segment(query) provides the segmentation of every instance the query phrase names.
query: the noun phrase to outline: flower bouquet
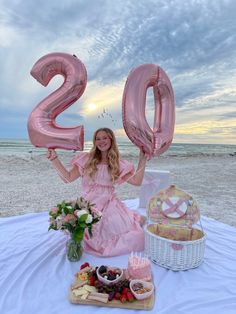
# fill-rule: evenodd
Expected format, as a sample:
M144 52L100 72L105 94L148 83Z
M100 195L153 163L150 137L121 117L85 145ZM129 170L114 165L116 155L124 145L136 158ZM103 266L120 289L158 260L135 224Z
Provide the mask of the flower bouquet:
M49 213L50 218L49 222L49 226L48 230L52 229L55 230L61 230L70 235L70 238L67 243L67 256L70 261L77 261L81 258L83 250L82 246L82 242L86 228L90 237L92 237L92 228L93 224L97 223L101 218L101 213L97 211L94 207L95 205L90 203L82 197L81 197L75 201L69 202L64 201L61 203L57 204L57 207L51 209Z

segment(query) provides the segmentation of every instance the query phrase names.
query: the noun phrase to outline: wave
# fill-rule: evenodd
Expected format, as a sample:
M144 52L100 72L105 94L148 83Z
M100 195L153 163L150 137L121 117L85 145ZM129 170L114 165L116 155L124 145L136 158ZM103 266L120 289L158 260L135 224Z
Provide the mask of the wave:
M208 157L215 156L236 156L236 145L204 144L193 144L173 143L166 152L159 157L164 158L172 157L170 158L181 157L202 157L204 156ZM25 155L29 154L34 156L42 154L46 154L47 148L37 148L32 145L28 140L8 139L0 139L0 155ZM124 141L120 141L118 144L121 156L127 159L133 158L137 158L139 154L139 149L135 145L130 142ZM89 151L92 146L92 142L84 142L84 151ZM57 151L63 155L72 155L71 151L59 150Z

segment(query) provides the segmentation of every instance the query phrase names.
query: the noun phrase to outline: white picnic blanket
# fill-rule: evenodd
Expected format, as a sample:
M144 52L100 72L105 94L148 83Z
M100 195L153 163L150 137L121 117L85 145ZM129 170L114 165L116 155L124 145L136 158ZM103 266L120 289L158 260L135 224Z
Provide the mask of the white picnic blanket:
M68 314L91 313L95 310L100 314L115 313L138 313L134 310L90 306L86 305L73 305L68 300L69 287L73 280L74 274L78 271L81 264L86 261L93 265L111 265L123 267L127 266L128 255L109 258L101 258L84 253L80 262L73 263L68 261L65 254L65 245L67 238L62 232L48 231L48 213L44 212L0 219L0 314L43 314L64 313ZM236 314L236 228L227 225L202 216L202 223L204 230L207 235L205 257L204 261L198 268L186 271L174 272L152 264L152 271L156 288L155 305L149 313L168 314ZM131 209L136 209L138 205L138 200L129 200L125 202ZM139 209L140 213L145 213L144 209ZM147 311L137 311L142 314Z

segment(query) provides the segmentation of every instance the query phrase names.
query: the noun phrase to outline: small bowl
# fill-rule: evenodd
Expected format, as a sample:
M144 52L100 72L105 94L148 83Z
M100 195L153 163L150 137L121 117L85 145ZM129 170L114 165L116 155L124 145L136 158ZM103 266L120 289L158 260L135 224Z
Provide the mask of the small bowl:
M108 267L108 270L117 270L117 268L120 272L120 276L113 280L109 280L105 278L99 273L99 268L101 267L98 267L96 271L98 279L105 284L108 285L114 284L118 282L122 279L123 275L123 270L117 267Z
M137 279L135 279L130 281L130 289L133 294L137 300L142 300L150 297L152 294L154 290L154 285L150 282L145 281ZM133 290L133 288L134 284L138 284L136 283L141 283L143 287L143 288L147 288L151 290L150 291L142 293L138 293Z

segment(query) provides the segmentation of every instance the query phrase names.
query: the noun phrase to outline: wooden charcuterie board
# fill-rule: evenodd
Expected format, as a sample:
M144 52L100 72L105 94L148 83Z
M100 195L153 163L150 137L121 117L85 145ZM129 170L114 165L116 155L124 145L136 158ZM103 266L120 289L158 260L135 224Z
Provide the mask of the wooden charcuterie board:
M104 303L92 300L83 300L78 296L79 297L74 296L72 292L70 292L69 297L70 302L74 304L94 305L97 306L110 307L123 308L130 309L149 310L151 310L153 307L155 299L154 293L153 292L152 296L147 299L143 300L135 300L134 302L130 303L131 302L121 303L120 301L116 300L108 301L108 303Z
M93 300L83 299L81 299L81 296L75 296L71 289L70 288L69 295L69 301L74 304L91 305L103 307L111 307L129 309L146 310L150 310L153 308L155 300L155 288L153 293L149 298L142 300L136 300L133 302L127 302L123 303L118 300L113 300L106 303L101 302ZM73 285L77 284L77 280L73 281Z

